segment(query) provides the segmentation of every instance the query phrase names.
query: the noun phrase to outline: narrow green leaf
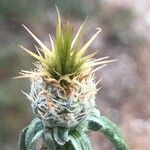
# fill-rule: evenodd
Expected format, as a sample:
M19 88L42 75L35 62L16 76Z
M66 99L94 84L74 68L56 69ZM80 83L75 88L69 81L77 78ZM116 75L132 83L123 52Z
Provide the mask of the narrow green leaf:
M55 5L57 13L58 19L58 32L61 33L61 19L59 10L56 5Z
M84 120L80 122L76 128L77 131L80 132L86 132L88 127L88 121L86 120Z
M74 130L70 135L70 140L75 149L76 150L92 150L91 144L85 132L80 132L76 130Z
M87 133L82 132L81 135L81 136L80 140L83 145L85 150L92 150L91 141L90 143L89 137L85 134Z
M82 56L85 52L87 49L95 39L101 31L101 29L99 27L98 30L93 36L81 49L78 53L79 56Z
M73 48L78 38L83 27L83 25L82 23L78 31L73 40L71 44L71 50Z
M49 35L51 46L51 51L53 52L55 48L54 46L54 42L50 34Z
M24 128L21 132L19 137L18 148L20 150L27 150L25 143L25 141L26 133L29 127L28 126Z
M111 121L107 118L103 116L102 116L99 118L101 123L102 128L100 130L113 144L116 150L129 150L129 148L122 135L119 128Z
M44 133L44 141L45 141L49 148L49 150L56 150L56 144L52 136L52 135L51 131L47 131L45 132Z
M89 115L87 119L87 120L89 123L88 124L88 128L91 130L96 131L101 129L101 126L99 118L100 117L100 113L98 109L96 108L95 107Z
M41 130L43 127L41 120L37 118L35 118L31 123L29 126L29 128L26 134L25 142L26 144L27 149L29 145L29 144L32 140L32 139L35 135L37 131Z
M55 127L53 131L53 136L55 140L59 145L63 145L67 142L69 141L69 136L68 135L69 129L61 127Z
M49 53L50 51L37 37L24 25L22 23L23 26L28 32L35 40L41 47L44 51L45 52Z
M43 57L39 56L36 54L32 52L26 48L22 46L20 46L21 48L35 58L39 61L44 62L45 62L45 59Z
M36 133L32 139L32 140L29 145L28 150L34 150L36 146L36 142L43 134L45 130L43 129L41 130L36 132Z
M112 143L114 146L116 150L129 150L129 148L122 135L118 127L111 121L107 118L103 116L100 116L100 115L99 111L95 108L94 108L91 114L88 118L89 123L88 128L91 130L97 131L98 130L104 134Z
M81 146L78 142L78 141L75 136L71 135L69 136L70 138L70 140L75 150L82 150L81 147Z

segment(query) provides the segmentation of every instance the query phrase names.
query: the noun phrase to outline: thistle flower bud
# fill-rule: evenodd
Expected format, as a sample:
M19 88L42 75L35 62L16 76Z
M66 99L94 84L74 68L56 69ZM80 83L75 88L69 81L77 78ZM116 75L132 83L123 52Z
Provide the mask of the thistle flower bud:
M32 107L33 111L37 117L38 116L42 120L45 125L45 126L52 127L58 126L63 127L70 128L75 126L81 122L89 113L95 105L95 97L96 89L95 85L93 81L84 79L84 81L82 81L82 84L75 83L70 86L67 87L67 91L64 90L59 84L53 83L48 83L45 81L40 77L39 78L32 80L31 88L30 97L32 100Z
M80 47L80 42L78 38L83 27L83 23L74 38L70 24L68 23L66 27L62 27L61 22L60 16L58 10L58 24L56 30L56 38L53 42L51 35L50 37L51 45L51 50L46 47L25 25L24 27L39 44L40 48L36 48L38 55L25 48L21 46L25 51L37 59L38 61L34 63L37 68L33 71L26 71L22 70L21 77L26 78L26 77L31 79L31 91L28 97L30 99L33 111L43 122L45 126L52 127L57 126L70 128L75 126L79 124L83 120L84 120L94 107L95 103L96 85L94 81L94 67L100 65L100 68L104 66L109 62L108 57L104 57L100 59L94 59L93 57L95 53L85 56L85 52L100 32L101 30L100 28L96 29L98 30L88 42L82 47Z
M36 47L37 53L39 54L34 53L27 49L21 46L24 50L32 56L38 60L34 64L37 68L33 71L29 71L21 70L19 78L29 78L31 82L31 90L29 94L26 94L31 103L32 108L36 118L21 132L19 140L19 150L32 150L36 148L36 142L41 136L46 143L48 147L54 150L61 149L87 150L87 149L91 150L91 145L85 132L85 131L90 130L99 130L109 138L112 142L116 148L116 150L129 150L128 145L124 141L117 127L110 120L105 117L101 116L99 110L96 109L95 100L95 95L97 91L96 87L97 83L94 82L94 73L99 69L107 65L107 63L115 61L113 60L108 60L108 57L98 58L100 59L94 59L93 57L95 53L89 55L85 55L85 53L88 48L100 32L101 30L99 27L98 30L88 42L82 47L78 38L83 27L83 23L74 38L73 37L72 28L68 25L62 28L61 21L58 9L56 7L58 14L58 24L56 30L56 37L54 41L50 35L51 50L45 46L25 25L24 27L37 42L41 48Z

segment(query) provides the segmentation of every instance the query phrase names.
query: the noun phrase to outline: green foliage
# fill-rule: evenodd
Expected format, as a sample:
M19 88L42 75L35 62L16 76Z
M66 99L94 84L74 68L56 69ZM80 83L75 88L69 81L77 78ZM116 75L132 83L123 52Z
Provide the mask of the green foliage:
M55 127L53 131L53 135L55 142L56 140L59 145L63 145L67 142L69 141L69 136L68 138L69 130L68 128L63 128L61 127L57 128L59 127Z
M85 134L87 133L81 132L74 130L70 135L70 140L75 150L92 150L91 144L87 135Z
M53 150L56 150L56 147L54 139L53 139L51 131L47 130L46 130L43 137L45 142L46 142L47 146Z
M29 127L26 133L25 142L26 147L28 148L31 144L30 144L32 140L35 136L37 132L41 130L43 127L40 119L35 118L31 123L29 126Z
M26 127L21 131L18 144L19 150L27 150L25 142L26 133L29 127L28 126Z
M89 139L86 132L89 130L99 131L102 133L111 141L115 148L115 150L129 150L129 148L120 132L119 128L112 122L107 118L103 116L100 115L99 111L95 108L93 108L93 109L89 116L78 125L76 127L68 129L67 128L57 127L52 128L48 127L42 125L42 121L40 119L36 118L32 121L30 125L24 129L23 130L20 135L19 144L19 150L34 150L36 145L36 142L41 136L46 143L48 147L48 148L52 148L54 150L58 150L56 149L63 150L92 150L92 147ZM85 126L82 125L85 124Z
M89 120L89 124L88 128L91 130L103 132L102 133L111 141L115 148L115 150L129 150L129 148L124 139L119 129L114 123L104 116L102 116L99 114L97 109L93 109L93 111L89 117L88 120Z

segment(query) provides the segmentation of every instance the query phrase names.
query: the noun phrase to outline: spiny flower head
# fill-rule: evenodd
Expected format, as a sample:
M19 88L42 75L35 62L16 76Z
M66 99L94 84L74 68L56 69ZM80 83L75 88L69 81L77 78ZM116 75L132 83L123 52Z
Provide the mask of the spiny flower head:
M106 57L95 59L93 57L95 53L86 56L85 53L90 45L100 32L100 28L93 36L82 48L80 43L79 36L84 24L82 24L74 38L71 26L67 23L66 27L62 27L58 9L57 8L58 16L58 23L56 31L56 37L54 41L50 35L51 49L49 49L26 27L25 28L37 42L41 48L36 48L38 54L34 53L27 49L21 46L24 50L38 60L35 64L36 68L34 71L20 71L21 76L18 78L30 78L31 84L31 90L29 94L25 94L31 102L32 109L36 117L27 127L22 130L19 140L19 150L31 150L36 148L36 141L40 138L42 138L44 143L41 149L43 148L56 150L57 149L92 150L91 144L85 132L91 130L95 131L99 130L112 142L117 150L129 150L128 146L123 139L118 129L115 124L111 122L108 118L101 116L99 111L96 107L95 100L95 95L97 91L96 86L97 83L94 82L94 72L104 66L109 62L113 62ZM98 65L100 67L93 68Z
M80 122L91 112L95 105L95 95L97 91L96 87L96 83L94 81L94 72L99 69L106 65L108 62L112 62L114 60L108 60L108 57L98 58L100 59L94 59L95 52L89 55L85 55L86 51L100 32L102 29L98 28L96 33L92 37L86 44L81 47L79 37L84 24L81 25L75 37L73 37L73 33L71 25L67 23L66 27L62 26L60 15L57 8L58 18L58 22L56 30L56 36L54 41L50 35L51 49L47 48L27 27L23 25L24 27L36 41L40 47L36 47L36 49L38 54L34 53L22 46L21 47L28 53L32 56L38 60L34 63L37 68L33 71L27 71L23 70L19 73L21 74L20 78L31 78L31 90L30 94L26 94L31 103L32 108L34 113L41 119L42 119L45 126L53 127L56 126L66 127L68 128L76 126ZM100 67L93 68L97 66Z

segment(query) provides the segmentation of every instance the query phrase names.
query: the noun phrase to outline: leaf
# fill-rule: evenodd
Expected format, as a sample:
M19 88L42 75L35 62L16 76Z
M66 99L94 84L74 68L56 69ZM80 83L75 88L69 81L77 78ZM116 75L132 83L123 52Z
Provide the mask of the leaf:
M117 61L117 59L113 60L107 60L96 62L94 62L92 66L104 65L105 64L111 63Z
M44 141L45 141L49 148L49 150L56 150L56 145L54 144L56 144L52 136L52 135L51 131L46 130L48 131L44 132Z
M88 127L88 121L86 120L84 120L80 122L76 128L77 131L80 132L86 132Z
M55 5L57 13L58 19L58 32L61 33L61 19L59 10L56 5Z
M29 126L29 128L26 134L25 143L27 148L28 148L30 143L38 130L39 132L43 127L41 120L37 118L33 119L33 120Z
M101 123L102 127L100 130L113 144L115 146L116 150L129 150L129 148L124 139L120 131L120 130L114 123L104 116L102 116L99 118Z
M88 128L89 130L93 130L95 131L99 130L101 132L111 141L114 146L116 150L129 150L129 148L124 139L118 127L111 121L107 118L103 116L101 116L99 112L95 107L92 112L88 118L89 123Z
M92 150L91 142L90 142L89 138L86 133L83 132L82 131L80 140L83 145L84 145L84 149L87 150Z
M51 46L51 51L54 51L55 47L54 46L54 42L50 34L49 35Z
M83 25L82 23L78 31L71 44L71 50L73 48L78 38L83 27Z
M32 140L29 145L28 150L34 150L34 149L36 146L36 141L42 136L45 131L43 128L42 130L38 131L37 130L33 138L32 139Z
M101 29L99 27L98 30L93 36L81 49L78 53L79 56L82 56L85 52L87 49L92 43L101 31Z
M68 135L69 129L61 127L55 127L53 130L53 136L56 142L60 145L64 145L65 143L69 141L69 136Z
M41 62L45 62L44 63L46 62L44 58L40 56L39 56L36 54L32 52L26 48L22 46L20 46L21 48L35 58Z
M70 140L75 150L82 150L81 147L81 146L78 141L78 140L75 135L70 135L69 138L70 136Z
M24 25L22 23L23 26L28 32L35 40L41 47L44 51L45 52L49 53L50 51L37 37Z
M29 127L28 126L24 128L21 132L19 137L18 148L20 150L27 150L25 143L25 141L26 133Z
M88 125L88 129L95 131L102 129L101 128L100 119L99 121L100 114L99 110L96 108L94 108L88 117L87 120L89 122Z
M76 130L75 130L68 136L70 136L70 140L72 144L75 149L76 150L92 150L90 141L89 140L85 132L79 132Z

